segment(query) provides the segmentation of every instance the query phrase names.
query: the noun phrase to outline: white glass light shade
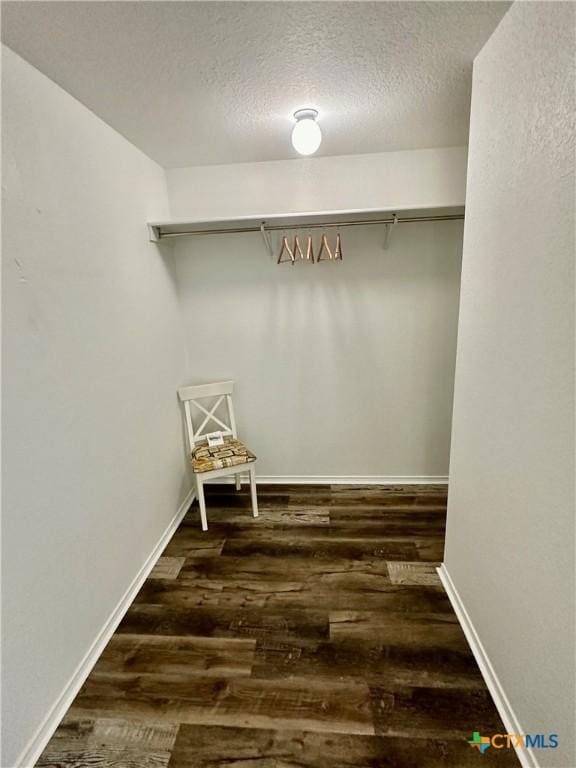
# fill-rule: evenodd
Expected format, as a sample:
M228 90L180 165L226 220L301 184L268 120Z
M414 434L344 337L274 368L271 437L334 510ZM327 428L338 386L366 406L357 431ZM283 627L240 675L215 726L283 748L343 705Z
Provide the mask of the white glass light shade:
M303 109L294 113L294 116L297 121L292 131L291 140L294 148L300 155L310 155L316 152L321 144L322 134L320 127L316 121L318 111L311 109Z

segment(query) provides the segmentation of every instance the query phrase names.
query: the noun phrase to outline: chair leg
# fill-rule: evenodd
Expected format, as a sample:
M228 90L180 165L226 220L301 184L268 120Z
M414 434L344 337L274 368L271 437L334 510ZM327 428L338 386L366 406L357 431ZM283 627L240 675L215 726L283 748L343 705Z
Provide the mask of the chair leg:
M257 500L256 485L255 468L252 466L249 471L250 477L250 483L251 497L253 516L258 518L258 505Z
M196 475L196 479L197 493L199 503L202 529L204 531L208 531L206 508L203 485L203 481L200 479L199 475Z
M235 475L235 487L237 491L240 491L241 489L241 477L239 473Z

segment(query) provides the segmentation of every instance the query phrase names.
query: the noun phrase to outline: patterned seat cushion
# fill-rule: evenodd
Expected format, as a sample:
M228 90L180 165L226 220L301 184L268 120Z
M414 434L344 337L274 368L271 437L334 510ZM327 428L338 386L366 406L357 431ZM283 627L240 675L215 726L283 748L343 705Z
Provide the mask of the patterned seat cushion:
M199 473L243 464L255 461L256 457L245 445L238 440L231 437L226 437L222 445L211 447L205 444L196 447L193 452L191 457L192 465L194 472Z

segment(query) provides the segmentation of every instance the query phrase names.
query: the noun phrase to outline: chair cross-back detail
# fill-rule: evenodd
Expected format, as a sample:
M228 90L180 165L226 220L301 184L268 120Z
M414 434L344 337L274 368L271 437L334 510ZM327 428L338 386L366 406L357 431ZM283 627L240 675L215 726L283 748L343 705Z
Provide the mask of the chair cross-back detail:
M237 491L241 488L241 473L248 471L250 484L253 516L258 517L255 471L256 456L242 443L238 440L232 398L234 384L233 380L209 384L188 386L178 389L179 398L184 406L186 429L192 467L194 473L200 510L202 529L207 530L207 518L203 484L208 480L234 474ZM208 434L214 431L220 432L224 439L222 444L210 446L208 442ZM226 417L217 414L225 402ZM207 406L202 403L207 400L213 400Z

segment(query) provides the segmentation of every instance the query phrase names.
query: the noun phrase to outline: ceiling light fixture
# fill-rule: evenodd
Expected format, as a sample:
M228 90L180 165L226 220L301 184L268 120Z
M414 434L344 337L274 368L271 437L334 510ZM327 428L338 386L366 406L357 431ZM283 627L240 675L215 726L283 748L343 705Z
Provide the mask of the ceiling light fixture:
M318 111L311 108L297 110L293 115L296 121L291 136L292 145L297 152L302 155L310 155L316 152L321 144L322 134L320 127L316 121L318 116Z

